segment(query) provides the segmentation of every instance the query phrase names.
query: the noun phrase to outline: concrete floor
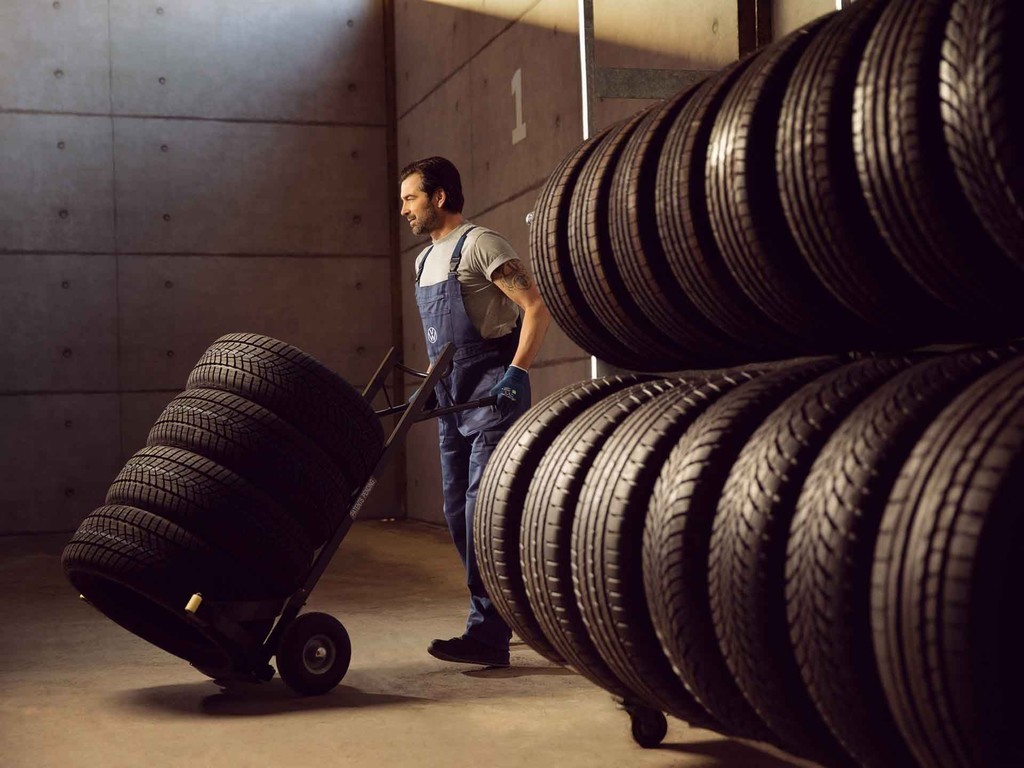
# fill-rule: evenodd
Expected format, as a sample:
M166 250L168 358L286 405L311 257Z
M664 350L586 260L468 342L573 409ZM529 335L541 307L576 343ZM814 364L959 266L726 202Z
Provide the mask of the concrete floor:
M276 679L243 694L226 694L186 663L133 636L78 599L60 571L59 556L68 535L0 537L0 592L4 600L4 624L0 634L0 764L5 768L215 766L418 766L588 766L734 766L768 768L802 765L765 746L736 741L670 719L668 738L659 750L643 750L632 742L627 714L616 708L610 696L573 672L552 665L520 642L513 645L511 669L488 670L436 661L423 650L431 638L459 634L466 604L457 557L445 530L417 523L363 522L355 526L313 594L307 609L331 612L345 623L353 642L352 667L340 686L325 697L296 698Z

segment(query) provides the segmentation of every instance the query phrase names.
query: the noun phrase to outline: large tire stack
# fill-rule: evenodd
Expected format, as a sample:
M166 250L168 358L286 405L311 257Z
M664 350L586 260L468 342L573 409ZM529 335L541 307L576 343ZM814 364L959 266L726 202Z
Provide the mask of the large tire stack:
M475 532L482 576L496 606L519 636L545 657L572 668L615 696L729 735L763 741L828 766L1010 766L1024 758L1012 728L1023 713L1024 662L1015 645L1013 608L1024 549L1024 354L1014 345L901 355L819 357L672 377L618 376L571 385L546 398L520 419L500 443L480 482Z
M211 673L230 664L222 647L185 618L184 607L194 592L216 602L282 601L299 587L307 573L314 553L337 528L355 490L365 482L384 446L383 428L369 404L348 383L307 354L283 342L253 334L229 334L213 342L193 368L184 391L168 403L149 433L147 444L128 460L107 491L106 504L87 516L63 551L62 563L67 578L91 604L126 629ZM268 629L272 620L262 616L248 627L258 634Z
M699 726L769 743L827 766L982 768L1024 764L1013 729L1024 713L1024 658L1016 647L1014 610L1024 539L1024 352L1024 168L1018 146L1023 109L1011 86L1021 55L1010 42L1024 30L1024 10L1013 0L859 0L850 9L825 17L579 145L556 169L537 199L530 250L541 290L560 327L585 350L627 372L678 372L669 378L628 374L567 387L534 407L503 439L481 480L475 532L485 584L514 630L543 656L572 668L628 704L639 744L657 744L665 730L637 728L637 711L667 713Z
M821 18L677 95L599 133L576 148L554 172L537 198L530 250L541 291L558 324L583 349L620 369L639 371L674 371L862 349L895 351L924 343L998 342L1024 334L1024 162L1017 141L1024 114L1011 84L1018 71L1015 35L1024 31L1024 14L1013 0L858 0L850 9Z

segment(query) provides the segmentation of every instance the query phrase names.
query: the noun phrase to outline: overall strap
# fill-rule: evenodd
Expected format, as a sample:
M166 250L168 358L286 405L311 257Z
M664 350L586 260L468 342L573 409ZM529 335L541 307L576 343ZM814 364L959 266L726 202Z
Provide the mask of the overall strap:
M428 257L433 248L432 244L424 253L418 267L415 279L415 285L419 287L420 280Z
M476 226L470 226L463 234L457 242L453 252L450 264L449 273L456 272L461 260L463 246L468 235ZM432 243L424 253L418 266L415 280L415 284L418 286L428 257L434 247Z
M470 226L463 234L458 241L453 251L450 263L449 274L456 273L461 260L463 246L469 233L476 227Z

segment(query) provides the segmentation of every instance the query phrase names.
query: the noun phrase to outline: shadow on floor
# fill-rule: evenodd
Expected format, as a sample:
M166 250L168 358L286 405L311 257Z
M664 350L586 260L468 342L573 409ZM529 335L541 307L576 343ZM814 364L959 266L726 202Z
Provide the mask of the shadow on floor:
M753 768L794 768L794 766L809 766L815 764L800 760L787 760L768 753L758 748L739 741L728 740L700 741L685 743L664 743L657 749L671 751L690 756L702 755L714 761L709 763L701 763L709 768L713 766ZM691 761L687 760L686 765L692 765Z
M222 716L254 716L346 708L359 708L433 701L427 698L365 692L342 684L330 692L321 696L303 697L291 692L278 678L264 684L249 684L218 692L212 681L188 684L152 687L125 692L119 695L119 703L127 708L150 710L187 715Z
M564 676L577 677L576 672L563 667L549 666L511 666L509 667L492 667L480 668L462 672L463 676L476 678L495 679L512 678L532 676Z

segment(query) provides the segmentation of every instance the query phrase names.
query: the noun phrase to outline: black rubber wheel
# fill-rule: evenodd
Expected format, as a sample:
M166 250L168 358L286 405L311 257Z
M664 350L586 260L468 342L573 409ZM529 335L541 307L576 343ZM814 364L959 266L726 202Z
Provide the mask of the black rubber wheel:
M596 649L583 619L575 593L571 554L572 532L580 494L586 475L603 445L617 425L644 403L665 392L686 383L677 378L648 381L612 393L576 417L554 440L538 466L524 503L523 527L533 533L520 541L525 584L531 607L550 643L575 670L599 687L626 699L642 698L641 693L632 691L605 663Z
M756 350L748 359L761 355L762 359L794 349L794 339L759 310L739 286L727 267L712 232L705 189L707 152L710 135L722 103L729 91L754 58L751 54L711 77L687 101L668 126L658 161L655 180L654 216L661 245L669 268L688 298L707 319L729 337L737 348ZM671 110L674 105L670 102L662 109ZM659 121L664 113L658 113L654 121Z
M751 350L719 330L697 309L670 269L659 237L655 215L655 176L669 126L697 89L686 90L647 115L626 144L611 183L608 217L611 231L610 243L615 263L626 290L652 322L674 341L688 356L687 368L706 367L716 361L725 362L749 359Z
M539 193L530 230L530 258L539 289L556 323L572 341L589 353L621 369L642 370L645 364L643 357L620 343L600 322L584 298L570 258L568 230L570 207L583 165L606 134L616 126L610 126L576 147L555 170Z
M351 644L349 636L342 623L328 613L312 612L297 616L285 631L276 654L277 670L284 683L293 691L304 696L321 695L333 689L344 678L351 660Z
M355 488L361 485L369 475L382 453L385 439L382 426L372 407L349 383L311 356L292 346L272 338L255 334L235 333L220 337L206 350L189 375L186 389L204 388L232 392L259 404L290 423L323 448Z
M858 69L869 38L888 0L859 0L848 10L834 16L807 47L794 71L783 102L775 149L780 197L789 228L803 256L823 285L845 306L871 328L871 340L876 348L927 342L939 333L949 337L952 314L914 282L889 250L868 210L858 180L852 133L852 107ZM937 320L944 324L937 332Z
M165 446L181 448L203 456L230 469L264 490L298 519L305 528L314 547L320 546L338 525L352 495L353 487L321 448L298 430L265 408L233 393L207 389L189 389L175 397L165 408L150 431L146 446Z
M961 187L988 231L1011 259L1024 268L1024 157L1018 139L1024 129L1024 109L1017 91L1017 78L1024 65L1019 41L1024 30L1024 7L1016 0L955 0L946 32L940 69L940 94L944 133L954 167Z
M805 687L790 640L786 609L785 570L787 538L800 490L822 446L842 419L864 398L911 363L906 357L861 359L818 377L787 398L755 431L738 456L723 487L713 526L709 560L709 588L714 626L725 660L748 701L789 751L829 764L845 762L845 753L817 711Z
M521 538L535 535L534 530L522 528L522 512L527 490L545 453L553 441L574 417L596 402L616 391L638 381L638 376L608 378L574 384L557 391L533 407L514 423L499 442L486 466L479 485L473 523L474 544L480 573L488 595L501 615L517 635L545 658L560 664L563 659L547 640L531 609L526 593L520 559Z
M859 177L870 211L894 254L919 284L956 313L966 336L977 341L1014 337L1024 326L1020 297L1024 292L1024 271L1001 252L979 222L958 183L942 131L939 76L942 44L954 0L892 0L886 7L869 40L858 74L854 105L854 144Z
M583 165L570 207L568 222L569 251L572 267L584 299L602 324L624 346L645 358L644 371L671 371L686 368L693 352L685 347L686 338L672 339L647 316L622 279L612 250L609 211L610 190L614 172L626 143L650 109L638 113L609 131Z
M131 457L109 487L106 499L107 504L123 504L141 508L165 518L205 541L211 546L232 556L261 578L253 582L251 599L288 595L298 587L308 570L314 549L304 530L288 511L251 483L223 466L184 449L156 446L143 448ZM259 593L265 583L270 592Z
M1018 766L1024 764L1019 728L1024 715L1024 655L1020 653L1019 589L1024 551L1024 528L1020 511L1024 505L1024 357L1017 356L966 388L928 427L902 468L883 515L873 564L871 605L875 652L885 692L897 721L920 766Z
M727 667L713 629L708 589L708 558L715 507L731 467L749 437L771 411L808 380L838 366L839 360L827 358L798 363L763 375L734 389L715 402L686 430L660 468L644 525L643 544L643 579L652 621L664 652L687 689L732 735L771 742L778 741L746 701Z
M1008 356L1009 349L973 351L944 355L918 363L886 383L853 410L822 448L804 484L791 526L786 558L787 608L791 636L802 677L815 704L833 732L860 764L888 768L900 768L913 762L885 699L872 646L870 604L872 560L880 522L895 479L916 441L936 416L960 391Z
M242 599L255 589L250 582L254 577L231 558L177 525L145 510L123 505L109 505L98 508L85 518L63 551L61 561L65 577L95 608L128 631L170 653L200 666L219 669L229 666L229 657L214 641L188 620L183 608L196 591L214 600Z
M739 285L764 313L800 340L800 350L805 353L847 349L851 340L863 340L866 335L864 325L826 290L805 261L789 231L779 195L775 159L775 139L786 89L799 58L830 17L819 18L761 52L742 73L723 103L709 139L705 185L712 228L723 257Z
M684 686L662 650L653 625L643 583L642 550L644 524L657 474L673 445L697 416L720 396L758 374L738 369L711 377L706 383L674 388L641 405L617 426L594 460L581 489L572 534L573 581L580 609L593 643L609 668L647 701L655 702L657 708L692 724L721 730L721 726Z
M667 734L668 724L665 714L657 710L641 707L634 707L630 713L631 734L634 740L639 746L647 749L659 747Z

